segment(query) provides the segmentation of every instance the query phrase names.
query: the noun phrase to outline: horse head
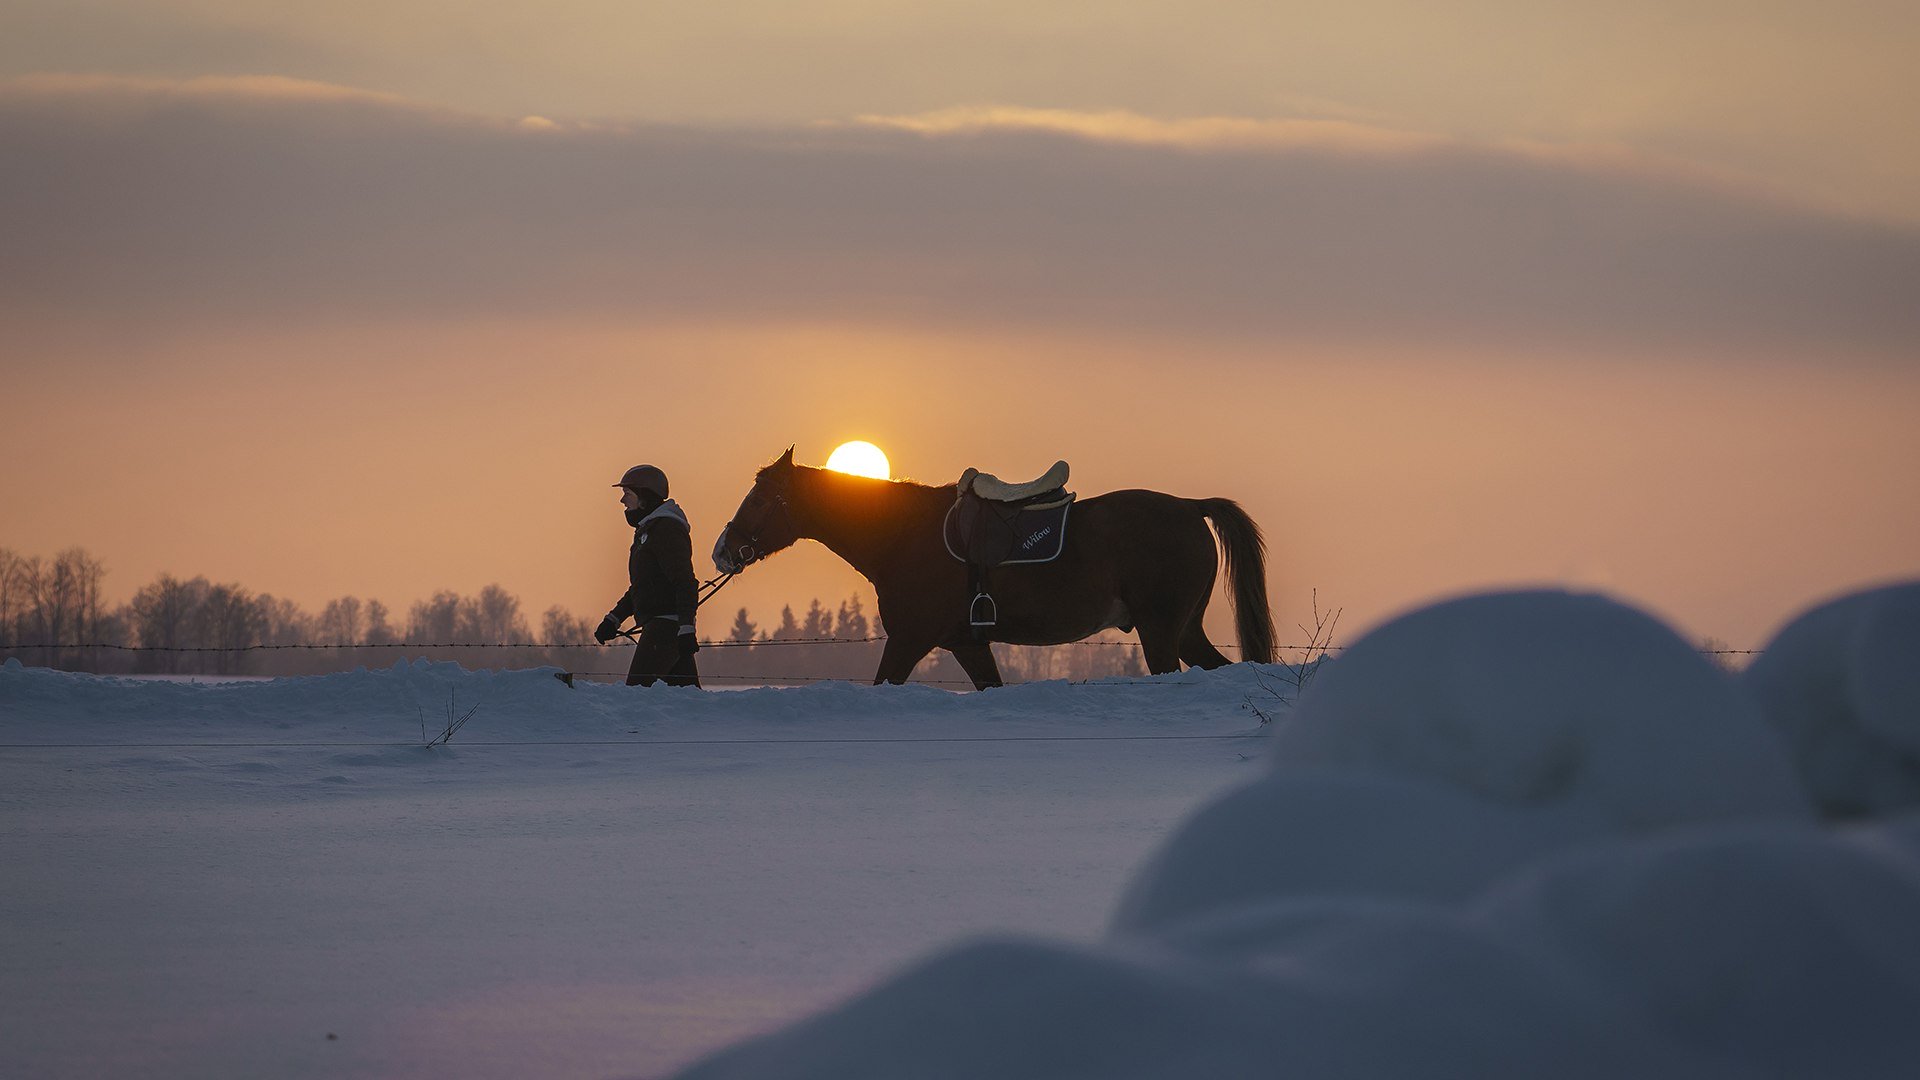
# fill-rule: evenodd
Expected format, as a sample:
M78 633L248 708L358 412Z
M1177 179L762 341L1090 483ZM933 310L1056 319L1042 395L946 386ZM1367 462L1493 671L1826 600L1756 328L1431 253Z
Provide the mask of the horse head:
M748 565L794 544L800 537L791 508L794 480L793 448L789 447L781 457L759 471L752 487L718 538L712 554L715 566L723 573L737 573Z

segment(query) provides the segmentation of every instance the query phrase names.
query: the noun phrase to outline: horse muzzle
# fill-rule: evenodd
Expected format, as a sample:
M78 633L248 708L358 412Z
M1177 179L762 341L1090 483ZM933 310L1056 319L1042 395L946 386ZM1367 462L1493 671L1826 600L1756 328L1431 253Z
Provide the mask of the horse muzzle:
M728 530L723 530L712 552L712 560L717 569L723 573L734 574L739 572L759 558L760 554L752 544L730 544Z

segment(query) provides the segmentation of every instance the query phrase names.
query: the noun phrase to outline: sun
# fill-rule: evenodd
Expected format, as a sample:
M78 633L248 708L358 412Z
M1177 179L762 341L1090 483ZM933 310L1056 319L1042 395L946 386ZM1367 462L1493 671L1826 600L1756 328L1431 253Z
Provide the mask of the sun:
M829 469L855 475L881 479L890 479L890 464L884 452L872 443L864 441L850 441L839 446L830 455L825 466Z

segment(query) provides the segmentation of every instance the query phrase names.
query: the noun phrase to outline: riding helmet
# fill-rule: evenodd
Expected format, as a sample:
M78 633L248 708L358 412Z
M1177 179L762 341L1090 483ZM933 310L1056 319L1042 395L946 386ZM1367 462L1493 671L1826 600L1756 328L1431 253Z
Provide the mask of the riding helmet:
M667 475L660 469L650 464L640 464L628 469L614 486L632 489L638 492L649 492L662 499L668 498L669 491Z

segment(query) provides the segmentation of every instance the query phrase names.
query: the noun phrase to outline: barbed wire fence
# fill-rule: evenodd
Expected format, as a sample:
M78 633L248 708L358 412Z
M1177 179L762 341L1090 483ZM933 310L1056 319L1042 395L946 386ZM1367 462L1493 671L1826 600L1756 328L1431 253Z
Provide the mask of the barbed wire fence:
M433 653L522 653L521 660L548 661L524 666L561 668L566 675L589 679L624 679L629 672L598 666L577 668L557 661L612 654L632 648L631 642L527 641L489 642L432 641L254 644L227 646L188 646L140 645L112 642L28 643L0 648L0 656L26 652L54 650L69 657L92 650L138 655L143 654L232 657L259 654L294 653L386 653L434 660ZM751 671L720 668L700 673L702 681L761 685L804 684L841 681L868 682L875 656L849 658L838 664L822 664L814 670ZM700 651L721 650L775 651L796 648L818 649L836 646L865 646L873 653L889 639L884 634L859 637L828 637L701 640ZM1138 642L1119 640L1087 640L1048 646L1005 646L1010 649L1120 648L1139 652ZM970 679L930 677L923 672L910 681L932 685L972 687ZM821 666L847 669L839 673L822 673ZM516 665L481 665L514 671ZM862 672L851 669L856 664L866 667ZM180 671L181 676L204 674ZM226 673L214 672L209 677L220 677Z
M421 654L484 651L546 654L544 658L608 654L633 647L630 642L600 643L569 641L443 642L250 643L226 646L139 645L115 642L25 643L0 647L0 657L19 657L23 653L71 655L93 652L144 654L241 656L254 654L351 652ZM1307 642L1275 645L1279 679L1298 693L1320 661L1348 648L1330 640L1337 613L1330 622L1317 616L1315 628L1303 627ZM860 637L834 637L701 640L700 650L778 650L782 648L884 645L885 634ZM838 681L867 681L868 676L798 672L760 672L717 670L702 673L702 680L765 684L799 684ZM1090 639L1044 646L1008 646L1021 649L1119 648L1140 651L1137 640ZM1722 663L1757 655L1762 650L1729 648L1710 643L1696 650ZM626 670L570 669L570 665L547 663L533 667L561 667L566 674L583 678L625 678ZM972 685L966 680L917 678L912 681L938 685ZM1223 652L1239 653L1238 644L1217 644ZM186 672L182 675L220 674Z

